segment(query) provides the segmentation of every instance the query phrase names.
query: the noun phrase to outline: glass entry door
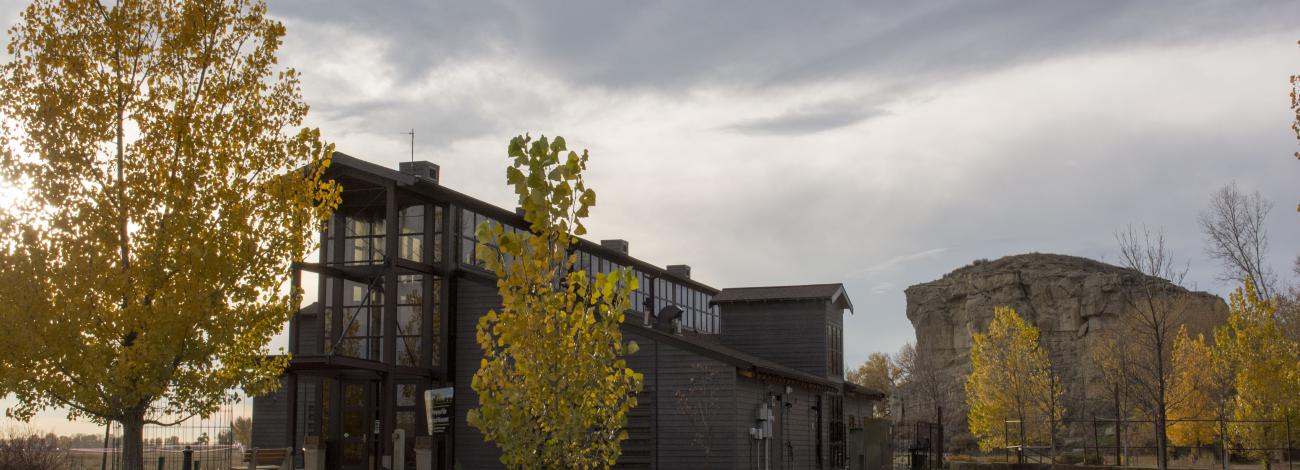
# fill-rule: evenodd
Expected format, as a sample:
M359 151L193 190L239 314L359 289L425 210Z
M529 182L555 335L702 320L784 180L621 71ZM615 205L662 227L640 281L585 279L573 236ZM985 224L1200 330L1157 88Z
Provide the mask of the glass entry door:
M373 437L375 421L374 382L368 381L342 381L340 441L341 452L340 465L341 470L371 470L376 468Z

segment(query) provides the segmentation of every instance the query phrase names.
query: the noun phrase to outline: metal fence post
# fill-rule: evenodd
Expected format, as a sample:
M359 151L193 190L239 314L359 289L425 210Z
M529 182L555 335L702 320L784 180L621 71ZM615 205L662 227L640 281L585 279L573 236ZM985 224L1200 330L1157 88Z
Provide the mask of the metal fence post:
M192 457L193 451L191 447L186 445L182 452L182 470L191 470L193 463Z
M1004 418L1004 461L1010 463L1010 446L1008 428L1008 421Z
M1101 454L1099 439L1099 435L1097 427L1097 420L1095 412L1092 416L1092 424L1094 439L1094 452L1097 457L1096 462L1098 464L1104 464L1104 460ZM1085 461L1087 458L1087 452L1085 452Z
M1292 440L1291 423L1289 413L1285 415L1287 437L1286 442L1287 443L1286 456L1289 470L1293 469Z
M1019 445L1017 463L1023 464L1026 463L1025 444L1025 431L1026 427L1023 419L1018 421L1019 441Z
M938 406L937 411L936 448L937 464L936 468L940 469L944 469L944 454L943 436L944 432L943 419L943 410L942 406Z
M1223 415L1219 413L1219 448L1223 449L1223 470L1227 470L1227 460L1230 460L1227 456L1227 423L1223 421Z
M1122 445L1122 437L1121 433L1123 424L1120 402L1119 384L1117 382L1114 387L1115 423L1115 444L1116 466L1123 466L1123 461L1121 453Z

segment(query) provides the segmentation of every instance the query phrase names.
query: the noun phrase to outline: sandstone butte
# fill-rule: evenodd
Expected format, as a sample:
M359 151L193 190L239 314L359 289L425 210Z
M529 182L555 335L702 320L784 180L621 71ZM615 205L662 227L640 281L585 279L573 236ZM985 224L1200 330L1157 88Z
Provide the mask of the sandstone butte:
M990 262L982 260L950 272L939 279L906 288L906 314L915 329L918 364L929 364L944 392L950 397L944 407L945 425L956 447L973 446L967 431L963 384L972 367L969 355L973 333L986 330L996 306L1010 306L1041 331L1040 343L1047 349L1053 365L1063 380L1067 420L1090 421L1094 413L1105 418L1114 415L1113 387L1106 385L1089 351L1099 347L1101 332L1116 325L1116 320L1130 308L1129 301L1145 279L1153 279L1136 271L1081 257L1034 253L1008 256ZM1227 318L1227 306L1221 298L1208 293L1190 291L1160 278L1154 290L1161 296L1183 296L1188 306L1183 321L1192 332L1206 332ZM903 397L910 419L930 417L934 414L914 407L928 408L921 397ZM1065 432L1071 437L1082 437L1082 426L1070 426Z

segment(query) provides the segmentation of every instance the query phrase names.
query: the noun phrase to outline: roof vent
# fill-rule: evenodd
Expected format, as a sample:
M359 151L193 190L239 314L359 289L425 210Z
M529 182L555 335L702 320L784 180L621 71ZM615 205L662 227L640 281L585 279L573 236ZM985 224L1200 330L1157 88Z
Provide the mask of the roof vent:
M688 265L668 265L666 268L669 273L680 278L687 279L691 279L691 267Z
M399 172L431 180L436 183L439 178L440 169L438 165L428 161L409 161L409 162L399 162Z
M680 317L683 312L679 307L670 304L661 309L655 319L655 327L660 330L672 333L680 331Z
M601 240L600 245L605 248L621 253L625 255L629 254L629 244L626 240L618 239L611 239L607 240Z

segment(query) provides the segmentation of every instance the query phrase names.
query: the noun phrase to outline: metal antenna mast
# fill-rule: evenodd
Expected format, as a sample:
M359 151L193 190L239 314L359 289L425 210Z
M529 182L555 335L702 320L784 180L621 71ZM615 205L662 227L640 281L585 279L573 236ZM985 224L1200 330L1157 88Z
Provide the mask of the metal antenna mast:
M414 154L415 132L413 128L408 132L403 134L410 135L410 161L413 162L414 160Z

